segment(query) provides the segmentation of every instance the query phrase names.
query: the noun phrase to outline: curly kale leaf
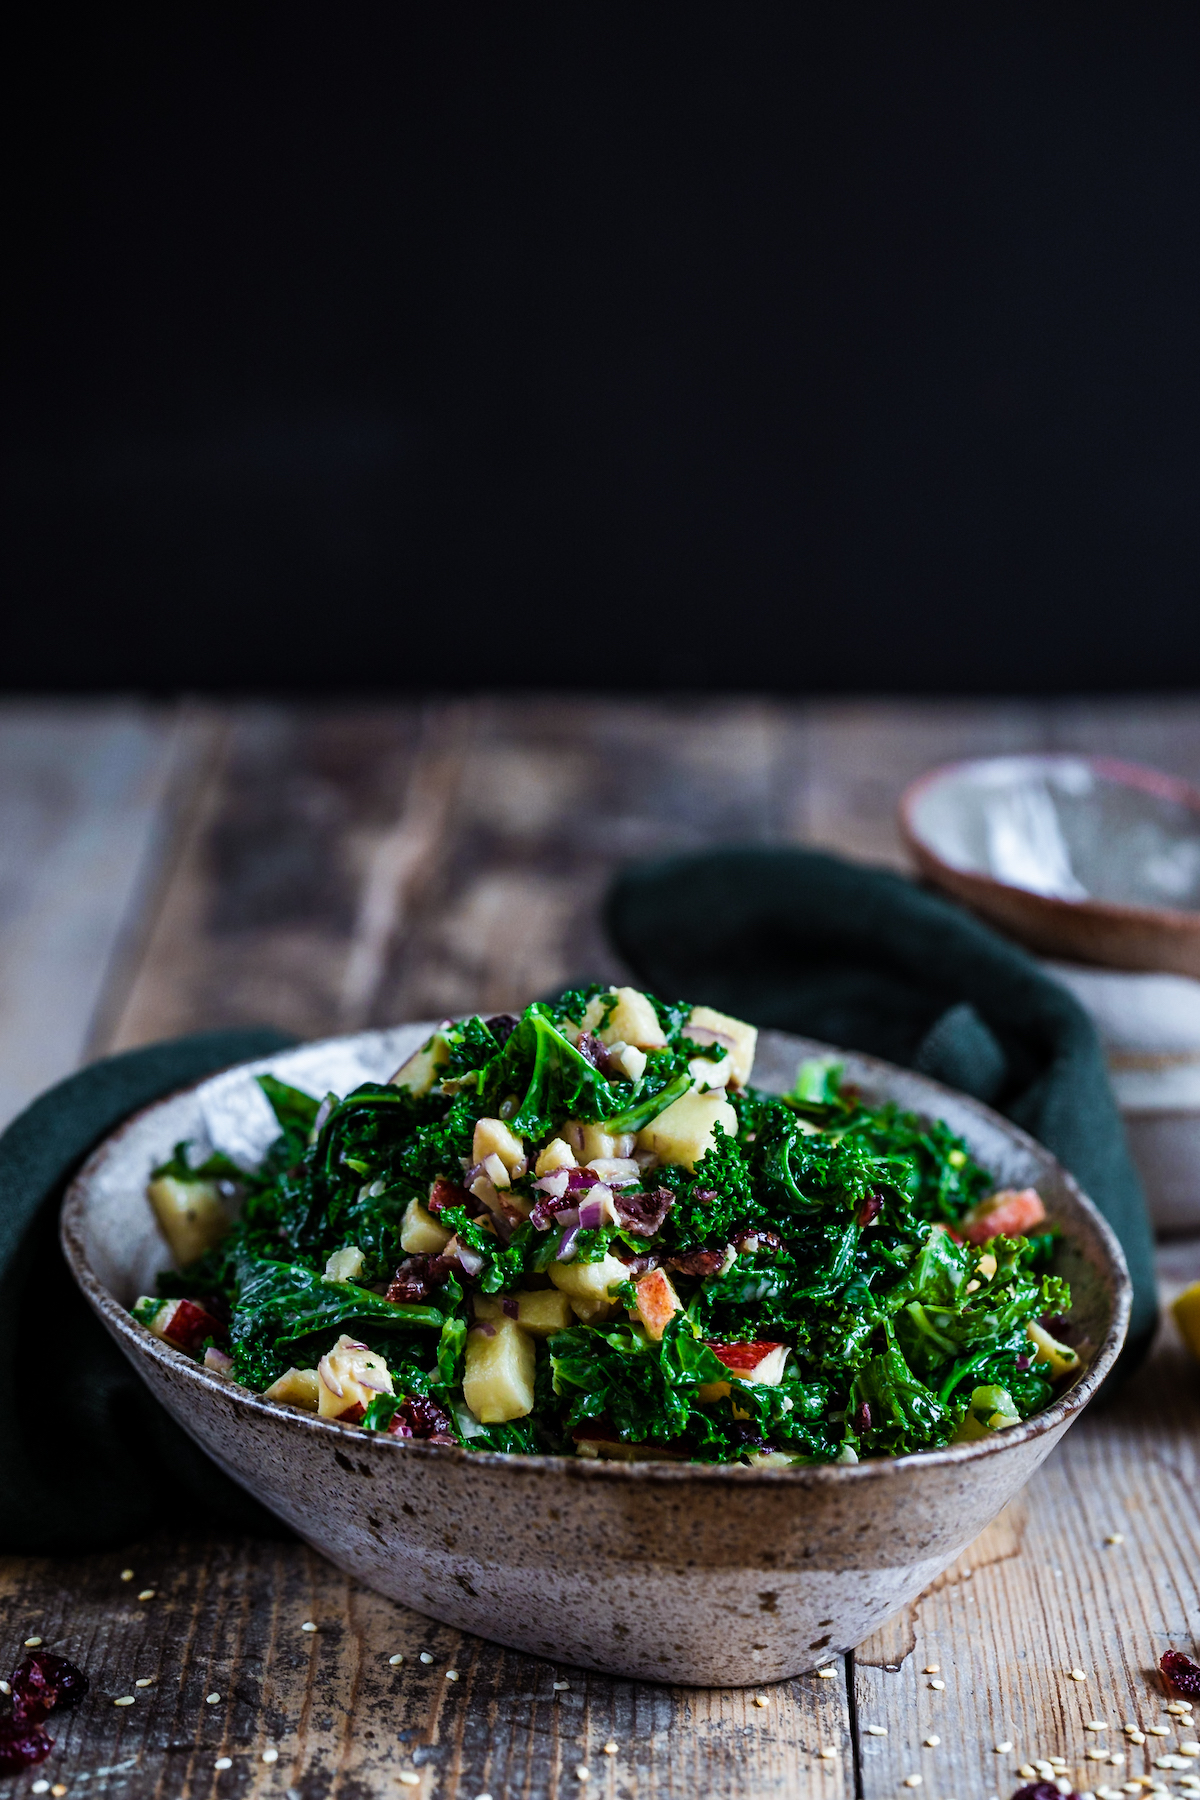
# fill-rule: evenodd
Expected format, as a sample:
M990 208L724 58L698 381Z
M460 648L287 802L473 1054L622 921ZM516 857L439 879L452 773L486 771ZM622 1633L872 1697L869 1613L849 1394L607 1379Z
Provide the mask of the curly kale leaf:
M231 1352L239 1380L260 1388L267 1386L290 1364L286 1351L303 1340L322 1336L330 1338L349 1324L365 1324L386 1332L442 1328L443 1314L433 1307L396 1305L367 1290L348 1283L334 1283L299 1265L254 1258L244 1263L230 1329Z

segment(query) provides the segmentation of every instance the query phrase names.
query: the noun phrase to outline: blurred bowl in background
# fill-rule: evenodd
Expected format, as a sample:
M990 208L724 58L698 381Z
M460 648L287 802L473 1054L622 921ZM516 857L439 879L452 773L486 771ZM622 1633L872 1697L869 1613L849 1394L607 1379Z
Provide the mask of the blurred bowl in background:
M1015 938L1045 955L1128 970L1171 972L1200 979L1200 791L1158 771L1105 758L1063 754L1007 756L942 766L911 783L900 800L900 825L907 846L923 875Z
M1166 1234L1200 1230L1200 829L1200 791L1158 771L1105 758L1066 754L1006 756L939 767L911 784L900 800L900 829L922 874L1006 933L1049 959L1044 968L1076 996L1096 1025L1156 1229Z

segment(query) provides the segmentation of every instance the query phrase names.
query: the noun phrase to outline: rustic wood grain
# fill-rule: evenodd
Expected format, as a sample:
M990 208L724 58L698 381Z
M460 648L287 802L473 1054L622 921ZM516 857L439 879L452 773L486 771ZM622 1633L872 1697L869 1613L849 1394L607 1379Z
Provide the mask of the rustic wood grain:
M381 1793L518 1800L591 1792L614 1796L875 1797L918 1773L931 1800L982 1800L1011 1793L1025 1755L1064 1755L1082 1788L1102 1785L1082 1723L1163 1716L1152 1666L1164 1647L1200 1641L1200 1381L1168 1326L1151 1365L1111 1410L1088 1417L1013 1506L916 1605L865 1644L834 1681L813 1676L754 1694L669 1689L585 1675L454 1633L360 1588L296 1542L155 1542L111 1556L0 1562L0 1660L36 1634L89 1669L94 1693L61 1723L47 1777L75 1792L147 1797L254 1795L347 1800ZM612 872L629 858L729 841L816 842L878 862L901 862L893 805L904 782L936 761L1003 750L1069 747L1100 749L1200 777L1200 703L789 704L748 700L640 704L522 697L360 708L244 705L152 717L174 759L137 804L143 852L106 945L103 993L90 999L92 1053L208 1025L268 1018L305 1036L468 1007L510 1007L569 978L620 972L603 940L598 904ZM29 960L28 988L58 1007L52 933ZM1200 1245L1164 1252L1168 1285L1200 1272ZM1111 1745L1131 1758L1111 1779L1150 1767L1110 1730ZM105 844L104 806L88 825ZM0 917L0 969L12 948Z

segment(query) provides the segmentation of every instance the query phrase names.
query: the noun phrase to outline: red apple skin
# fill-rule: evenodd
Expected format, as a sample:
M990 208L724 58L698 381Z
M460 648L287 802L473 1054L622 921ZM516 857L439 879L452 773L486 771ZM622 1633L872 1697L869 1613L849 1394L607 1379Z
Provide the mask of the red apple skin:
M782 1348L781 1344L769 1341L730 1343L710 1343L706 1345L734 1375L743 1380L750 1378L758 1365L774 1352Z
M1007 1190L993 1195L959 1222L958 1230L964 1240L973 1245L981 1245L1000 1235L1012 1238L1026 1235L1046 1219L1045 1207L1036 1189L1029 1188L1022 1190Z
M164 1338L189 1354L195 1355L208 1337L224 1339L225 1331L221 1323L193 1300L182 1299L176 1305L161 1333Z

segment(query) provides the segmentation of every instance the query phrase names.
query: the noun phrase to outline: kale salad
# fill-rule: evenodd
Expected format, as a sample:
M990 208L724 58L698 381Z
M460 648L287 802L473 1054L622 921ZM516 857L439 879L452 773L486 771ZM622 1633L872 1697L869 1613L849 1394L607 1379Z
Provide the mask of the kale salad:
M833 1062L802 1063L792 1092L768 1095L751 1085L756 1030L711 1009L597 984L501 1017L446 1021L389 1081L322 1098L260 1076L280 1134L258 1169L248 1173L218 1153L201 1161L186 1143L153 1175L148 1194L178 1264L132 1312L152 1332L253 1391L364 1430L482 1450L770 1464L841 1462L915 1452L1002 1431L1037 1411L1083 1364L1067 1342L1068 1286L1049 1270L1054 1240L1035 1190L1001 1191L946 1124L864 1101Z

